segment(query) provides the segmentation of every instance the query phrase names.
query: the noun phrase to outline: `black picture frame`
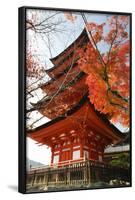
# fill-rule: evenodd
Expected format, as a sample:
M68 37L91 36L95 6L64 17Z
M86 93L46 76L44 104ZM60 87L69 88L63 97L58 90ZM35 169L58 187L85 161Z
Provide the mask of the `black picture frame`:
M122 15L129 16L130 20L130 51L130 67L131 65L130 74L130 113L132 113L132 85L131 87L132 79L132 27L132 13L120 12L103 11L89 10L69 9L65 8L55 8L41 7L23 6L25 7L20 7L18 10L19 15L18 19L19 25L18 23L19 32L18 30L19 35L19 39L18 43L19 43L18 49L19 59L19 69L18 80L19 86L18 84L19 91L18 89L19 97L18 95L19 106L18 111L19 109L19 117L18 122L19 126L18 135L19 140L18 145L18 190L19 192L24 194L28 193L26 187L26 178L27 174L26 169L26 156L27 152L26 147L26 16L27 10L31 9L38 10L60 11L67 12L81 12L97 14L103 14ZM129 140L130 148L130 167L129 174L130 184L126 186L113 186L117 188L124 187L131 187L132 185L132 114L130 114L130 136ZM74 190L99 189L98 188L100 187L97 187L93 188L76 188L65 190L67 189L59 190L55 190L55 189L48 191L32 191L29 193L56 192ZM102 189L107 188L112 188L111 186L109 187L102 187Z

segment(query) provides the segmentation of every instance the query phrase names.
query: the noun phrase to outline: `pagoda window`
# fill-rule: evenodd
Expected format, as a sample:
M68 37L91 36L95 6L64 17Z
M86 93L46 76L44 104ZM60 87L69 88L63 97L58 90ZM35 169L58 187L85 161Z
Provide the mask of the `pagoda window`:
M58 163L59 161L59 155L55 155L53 161L53 163Z
M77 151L73 151L73 160L80 159L80 150L75 150Z

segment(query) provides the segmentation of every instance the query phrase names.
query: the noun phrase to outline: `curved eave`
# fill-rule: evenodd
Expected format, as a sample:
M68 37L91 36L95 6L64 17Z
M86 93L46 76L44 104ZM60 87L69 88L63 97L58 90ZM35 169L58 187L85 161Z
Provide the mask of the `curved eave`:
M81 71L73 80L68 83L65 87L60 90L59 91L57 94L57 95L62 92L70 86L71 86L75 83L77 83L75 82L82 78L85 74L85 73ZM42 100L36 103L31 103L31 105L36 106L37 104L37 107L40 103L44 103L47 102L52 98L53 94L51 94L51 97L49 97L44 100Z
M44 124L36 128L29 131L29 133L32 133L38 130L42 130L40 129L45 128L51 125L56 123L61 120L66 118L66 117L71 115L76 111L83 105L87 98L87 96L88 94L84 95L83 97L77 105L76 105L71 109L62 115Z
M65 74L65 71L63 71L63 72L59 74L56 76L54 77L56 78L52 78L47 82L41 85L41 89L44 87L49 85L55 81L57 80L55 79L58 79ZM70 66L71 67L68 66L64 69L66 70L66 68L68 73L68 68L72 67ZM76 67L75 66L74 64L72 68Z
M62 115L42 125L34 129L28 131L27 133L30 138L31 133L32 134L38 134L38 132L41 132L44 128L44 133L45 131L45 129L49 127L54 126L59 122L61 121L61 122L69 116L70 116L79 110L87 100L88 102L89 100L87 96L89 94L86 94L80 101L80 102L71 109ZM109 122L105 115L100 113L94 109L94 106L90 103L91 108L93 109L96 114L106 125L109 129L110 130L111 130L113 135L117 138L117 142L118 142L123 139L124 139L125 135L126 134L124 134L117 129L114 125Z
M67 48L55 57L54 58L50 58L50 60L53 64L55 60L56 61L60 56L64 56L62 55L71 48L73 48L71 47L75 44L74 43L78 42L81 38L82 37L85 35L87 36L86 30L84 29L77 39L70 44ZM46 73L52 72L56 67L59 67L57 65L53 65L55 66L51 68L46 70Z

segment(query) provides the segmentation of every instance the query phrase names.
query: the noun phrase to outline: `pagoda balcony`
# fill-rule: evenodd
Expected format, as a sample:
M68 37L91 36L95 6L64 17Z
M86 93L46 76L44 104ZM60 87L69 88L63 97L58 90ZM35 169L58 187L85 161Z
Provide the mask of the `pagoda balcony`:
M129 171L125 169L121 168L113 167L106 163L93 160L86 160L85 158L81 158L77 160L72 160L60 162L55 164L51 164L50 166L41 167L37 168L31 168L31 170L27 172L27 191L29 192L39 189L39 191L51 191L75 189L93 188L108 187L112 187L109 184L111 180L117 179L128 182L131 181L128 179L129 175ZM105 185L98 185L99 183Z

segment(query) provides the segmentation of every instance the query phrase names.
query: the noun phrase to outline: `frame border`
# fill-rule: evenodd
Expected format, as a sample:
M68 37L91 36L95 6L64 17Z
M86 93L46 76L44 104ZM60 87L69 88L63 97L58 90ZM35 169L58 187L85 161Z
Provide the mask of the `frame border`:
M19 104L18 112L19 110L18 129L19 134L18 137L19 137L18 140L19 140L18 145L18 163L19 167L18 172L18 191L22 193L26 193L26 72L25 68L26 64L26 33L25 29L26 13L26 8L24 7L20 8L19 9L19 15L18 26L19 30L18 31L19 35L18 36L19 41L18 50L19 60L18 79L18 84L19 84L18 88L18 92L19 96L18 97L19 103L18 106Z
M19 116L18 123L18 174L18 192L25 194L45 193L56 192L72 191L85 190L107 189L132 187L132 13L130 12L105 11L93 10L77 9L50 7L25 6L23 6L18 8L18 19L19 17L18 24L18 56L19 60L18 65L18 95L19 93L18 100L19 101L18 108L19 113L18 116ZM130 93L130 185L128 186L123 186L115 187L117 186L112 187L98 188L79 189L75 189L52 191L42 191L30 192L30 193L26 191L26 138L26 22L26 18L27 10L30 10L28 9L43 10L58 11L81 12L90 13L101 14L116 15L124 15L129 16L130 20L130 25L129 29L130 33L129 32L130 38L130 67L131 65L130 72L130 89L129 87Z

